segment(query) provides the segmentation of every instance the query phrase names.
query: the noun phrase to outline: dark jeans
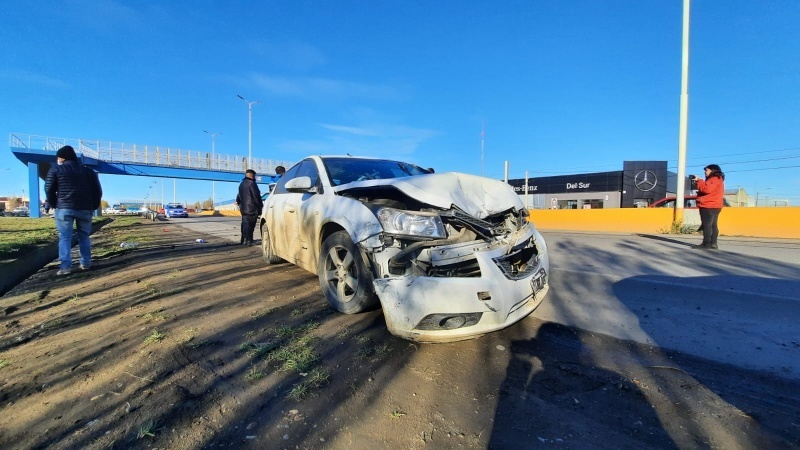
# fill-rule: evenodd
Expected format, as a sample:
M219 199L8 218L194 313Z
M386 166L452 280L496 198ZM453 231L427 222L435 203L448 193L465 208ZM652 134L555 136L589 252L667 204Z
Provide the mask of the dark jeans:
M722 208L699 208L699 210L701 221L701 225L703 233L703 244L717 244L717 239L719 234L718 225L718 218Z
M258 215L246 215L242 214L241 231L241 242L253 242L254 239L253 236L256 223Z

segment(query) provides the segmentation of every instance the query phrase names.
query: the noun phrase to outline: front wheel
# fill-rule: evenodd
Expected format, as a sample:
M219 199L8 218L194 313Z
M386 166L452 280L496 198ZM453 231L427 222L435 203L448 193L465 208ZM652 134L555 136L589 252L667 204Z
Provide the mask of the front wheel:
M275 264L281 262L281 258L275 255L271 246L270 241L270 237L268 228L266 224L261 224L261 238L262 256L265 263L270 264Z
M318 264L318 274L321 288L331 306L342 313L352 314L374 309L379 303L373 287L373 275L367 268L361 253L345 231L339 231L329 236L323 243Z

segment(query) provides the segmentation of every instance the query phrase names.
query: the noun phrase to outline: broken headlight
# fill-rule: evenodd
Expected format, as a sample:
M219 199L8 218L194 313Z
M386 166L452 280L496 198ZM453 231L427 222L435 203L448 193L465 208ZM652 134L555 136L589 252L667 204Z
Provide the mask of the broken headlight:
M433 238L445 238L446 236L443 223L438 215L434 213L425 213L413 211L407 211L385 207L379 209L376 213L376 215L386 233L391 234Z

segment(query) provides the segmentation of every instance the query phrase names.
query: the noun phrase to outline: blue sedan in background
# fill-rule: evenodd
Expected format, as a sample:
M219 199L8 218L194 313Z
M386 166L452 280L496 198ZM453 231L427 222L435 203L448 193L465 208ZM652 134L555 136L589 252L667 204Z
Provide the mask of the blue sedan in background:
M186 210L182 204L176 203L168 203L164 209L164 213L166 218L180 217L188 218L188 214Z

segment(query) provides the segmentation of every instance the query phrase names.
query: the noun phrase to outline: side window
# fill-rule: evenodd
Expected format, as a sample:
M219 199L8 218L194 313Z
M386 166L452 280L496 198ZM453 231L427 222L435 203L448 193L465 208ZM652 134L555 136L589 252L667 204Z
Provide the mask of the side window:
M304 160L300 165L296 177L306 176L310 178L312 186L318 186L319 178L319 174L315 162L312 160Z
M289 192L285 188L285 184L290 180L298 177L307 176L311 179L311 186L318 186L319 178L319 174L314 161L309 159L307 159L295 165L286 171L286 172L281 178L276 185L273 194L285 194Z
M297 173L299 169L302 162L299 164L297 164L288 169L284 175L280 179L277 183L274 190L272 194L285 194L289 192L285 188L285 184L290 180L297 177Z

